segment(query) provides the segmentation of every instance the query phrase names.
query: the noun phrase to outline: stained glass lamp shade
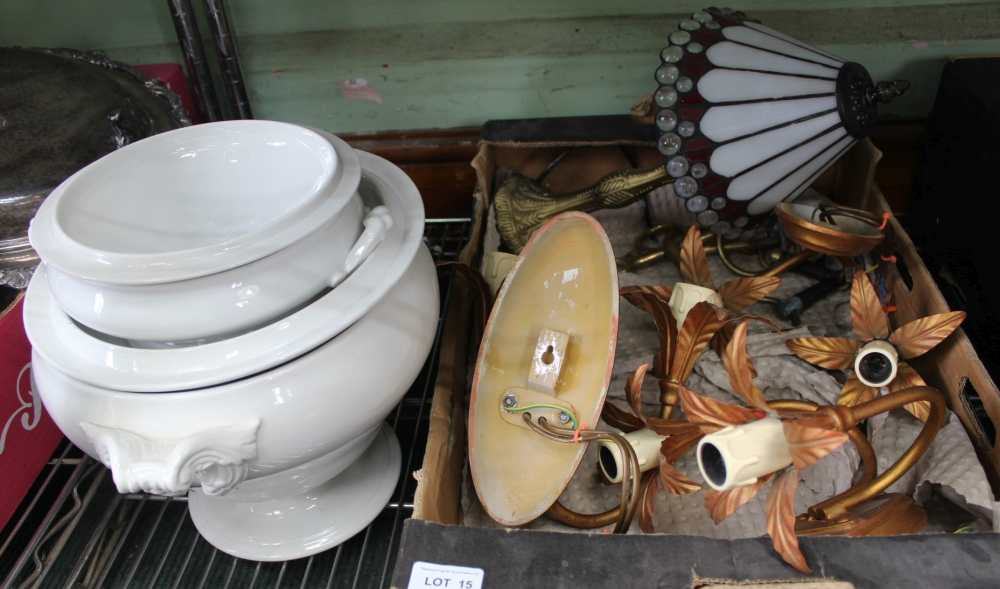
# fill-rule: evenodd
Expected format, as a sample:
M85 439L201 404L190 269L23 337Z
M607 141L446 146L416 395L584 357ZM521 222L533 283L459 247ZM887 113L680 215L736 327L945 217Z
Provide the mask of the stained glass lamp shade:
M778 202L796 197L868 131L877 119L877 105L905 91L906 82L873 83L865 67L839 58L746 18L742 13L709 8L680 23L677 30L670 34L655 76L659 86L654 96L659 150L666 158L666 171L674 180L673 190L701 225L721 235L734 234L754 217L770 212Z

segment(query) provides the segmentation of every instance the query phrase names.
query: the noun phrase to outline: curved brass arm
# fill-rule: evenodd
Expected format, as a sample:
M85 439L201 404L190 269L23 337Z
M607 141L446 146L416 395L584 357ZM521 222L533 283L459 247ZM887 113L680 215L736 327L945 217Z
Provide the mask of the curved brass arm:
M853 407L830 407L822 409L842 431L855 427L858 423L875 415L919 401L928 401L931 406L930 414L922 430L912 444L897 461L874 479L867 482L860 482L847 491L815 505L808 510L811 517L822 519L832 519L844 514L849 509L882 493L895 482L921 458L944 423L946 414L946 401L943 395L933 387L919 386L891 393Z
M565 506L558 501L546 512L546 516L553 520L568 526L579 529L593 529L603 527L616 522L620 519L621 511L620 505L601 513L589 514L580 513Z
M856 485L866 485L875 478L877 471L877 460L873 449L867 438L855 425L845 430L850 440L858 452L860 457L862 470L861 475ZM777 400L768 402L769 407L779 412L815 412L820 410L820 406L809 401L799 400Z
M552 194L537 181L518 174L513 175L499 187L494 197L494 203L498 230L506 246L516 254L524 247L533 231L547 219L557 214L571 210L590 211L605 208L617 208L629 205L650 191L671 182L663 164L651 168L636 170L622 170L609 174L590 187L572 193Z
M615 522L614 533L626 533L635 515L640 497L640 483L641 475L636 454L630 443L621 434L594 430L575 430L551 425L543 418L539 418L536 422L528 412L522 415L526 425L535 432L553 441L564 443L578 443L604 439L610 441L617 445L625 458L622 470L622 484L620 506L600 514L583 514L573 511L557 502L546 513L557 521L577 528L595 528Z

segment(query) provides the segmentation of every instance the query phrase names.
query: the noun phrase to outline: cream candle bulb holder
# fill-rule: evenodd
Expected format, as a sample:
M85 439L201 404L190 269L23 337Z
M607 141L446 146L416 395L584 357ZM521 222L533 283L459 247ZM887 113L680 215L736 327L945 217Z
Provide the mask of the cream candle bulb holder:
M718 292L710 288L689 283L678 282L674 285L668 304L677 325L683 325L689 311L698 303L707 302L717 307L724 307L723 302Z
M629 433L625 433L621 436L627 441L634 451L638 460L639 472L646 472L658 466L660 448L665 437L650 429L642 429ZM603 439L599 444L599 465L602 473L607 480L612 483L621 483L626 459L621 447L613 441Z
M866 344L859 349L854 361L854 371L858 378L864 385L875 388L886 386L896 378L898 372L899 354L895 346L887 340L877 339Z
M767 417L742 425L728 427L702 438L699 442L696 454L699 469L705 481L716 491L726 491L735 487L754 483L761 477L784 468L792 463L792 458L784 432L781 420L775 417Z

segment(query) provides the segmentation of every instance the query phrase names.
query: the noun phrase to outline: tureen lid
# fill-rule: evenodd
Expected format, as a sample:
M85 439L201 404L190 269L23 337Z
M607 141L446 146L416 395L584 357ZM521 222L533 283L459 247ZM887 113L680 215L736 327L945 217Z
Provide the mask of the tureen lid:
M598 424L612 370L618 327L618 284L615 260L608 238L598 222L587 214L573 212L554 217L534 233L499 292L482 339L471 392L469 418L469 450L470 470L480 502L493 519L507 526L522 525L540 516L552 506L570 481L584 455L587 444L558 444L525 426L524 419L535 419L551 411L550 422L576 429Z
M170 392L205 387L255 374L293 359L328 341L367 313L399 280L423 243L424 211L419 191L406 174L390 162L365 152L356 152L363 171L358 192L368 206L383 204L388 207L394 221L384 241L360 267L336 287L300 310L252 332L199 345L155 349L130 346L124 341L101 338L75 324L60 308L49 290L44 266L39 268L28 287L24 315L25 328L34 350L63 372L77 379L105 388L133 392Z
M336 216L356 191L360 173L356 155L343 141L300 126L273 121L239 120L192 126L149 137L100 158L64 181L45 201L30 225L29 238L42 260L77 278L115 284L147 284L172 282L215 273L243 265L287 247Z

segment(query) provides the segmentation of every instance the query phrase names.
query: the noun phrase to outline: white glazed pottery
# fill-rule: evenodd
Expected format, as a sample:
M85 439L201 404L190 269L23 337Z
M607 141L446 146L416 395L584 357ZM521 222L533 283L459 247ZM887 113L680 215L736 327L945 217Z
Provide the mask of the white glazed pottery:
M338 476L307 492L290 498L279 498L256 502L238 502L226 497L210 496L197 489L190 491L188 504L192 518L201 534L214 546L224 546L227 553L242 558L273 561L294 559L341 544L368 526L389 502L400 473L401 460L399 444L390 427L382 426L377 436L360 457ZM311 536L303 537L302 530L312 530ZM252 511L256 517L246 517Z
M423 240L424 213L419 193L407 175L387 161L363 152L357 152L364 170L359 189L363 199L377 194L378 200L370 200L369 206L385 206L394 220L383 242L366 261L337 286L306 306L271 323L235 337L200 344L158 349L138 347L110 338L103 338L79 328L62 310L48 288L35 288L31 284L25 303L25 328L36 350L58 369L80 380L106 388L137 392L165 392L210 386L235 379L282 364L323 343L359 319L375 305L410 265Z
M392 222L387 208L376 208L363 217L362 203L356 192L361 170L354 151L339 139L293 125L266 121L229 121L186 128L158 135L125 147L85 167L53 191L32 222L29 237L49 269L50 286L62 309L77 321L100 333L136 341L178 342L227 336L262 325L300 306L327 288L335 286L360 264L382 240Z
M68 329L64 324L43 319L53 310L45 266L39 268L28 290L34 311L24 316L33 339L33 384L51 416L72 442L111 468L118 491L174 495L192 492L191 514L197 529L219 549L240 557L261 560L281 560L307 556L334 546L368 523L383 506L398 477L399 459L394 440L380 433L385 415L396 405L422 367L434 337L439 303L436 274L431 256L418 237L414 246L409 231L422 228L422 205L416 190L399 169L375 156L360 154L368 183L362 182L362 194L373 191L403 218L420 217L413 227L401 223L390 229L387 241L397 242L396 253L408 260L403 274L383 291L370 290L367 295L375 299L367 312L343 330L333 316L326 326L328 338L272 369L246 371L237 379L189 391L167 377L155 388L175 392L151 393L115 390L62 369L66 349L52 350L47 347ZM379 248L369 261L384 269L390 251ZM340 287L302 309L301 313L334 298ZM178 350L144 350L145 353L171 355ZM197 358L198 346L191 346L187 358ZM80 340L101 347L101 339ZM398 193L385 192L389 187L402 187ZM280 329L270 337L281 339Z

